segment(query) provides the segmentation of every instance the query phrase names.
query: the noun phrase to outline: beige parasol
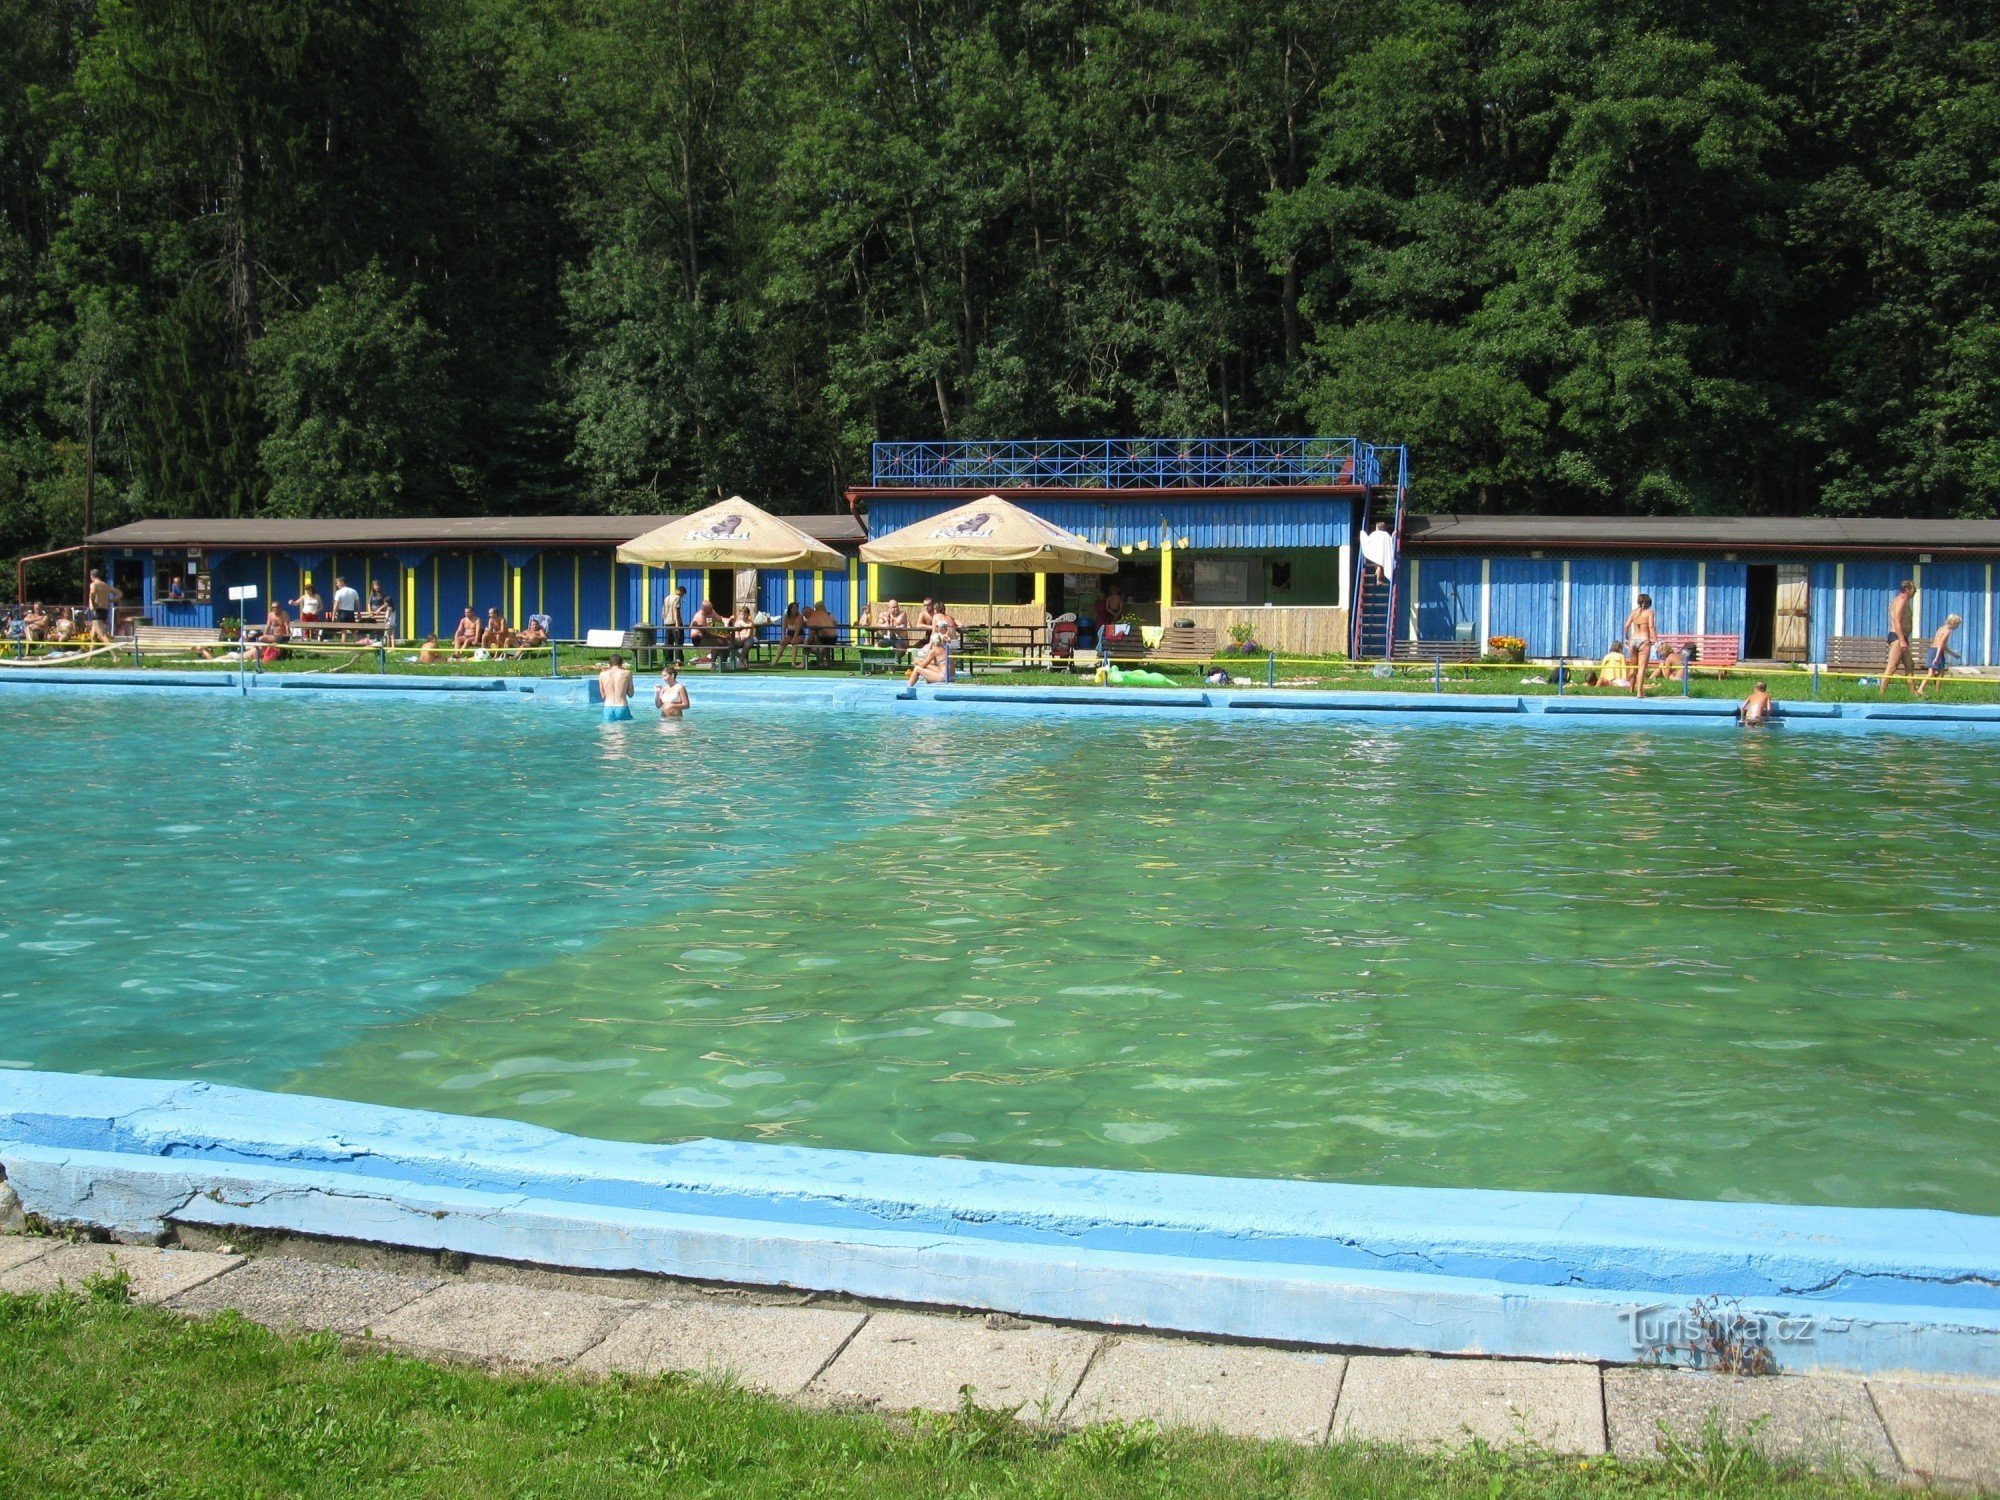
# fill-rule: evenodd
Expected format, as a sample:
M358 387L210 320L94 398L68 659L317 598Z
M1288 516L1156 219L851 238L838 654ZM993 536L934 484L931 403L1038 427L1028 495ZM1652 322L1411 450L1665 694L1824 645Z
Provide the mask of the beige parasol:
M987 496L862 545L861 556L865 561L938 573L991 575L997 572L1061 573L1107 573L1117 571L1117 559L1105 550L995 495Z
M988 578L988 630L994 622L993 580L996 573L1115 573L1119 562L1111 553L993 494L863 544L863 561L938 573L983 574Z
M662 567L673 565L787 569L845 572L848 560L839 552L739 496L668 522L617 548L618 561Z

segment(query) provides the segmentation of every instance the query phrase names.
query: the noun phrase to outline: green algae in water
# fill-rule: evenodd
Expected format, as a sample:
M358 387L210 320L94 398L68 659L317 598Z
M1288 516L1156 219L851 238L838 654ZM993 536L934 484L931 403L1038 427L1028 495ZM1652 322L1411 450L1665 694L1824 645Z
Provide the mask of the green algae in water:
M175 852L173 897L144 883L146 850L108 850L135 888L108 923L43 888L7 911L0 1055L36 1066L186 1076L532 1121L584 1134L650 1141L713 1136L1043 1163L1321 1179L1999 1210L1996 996L1984 956L2000 933L2000 768L1978 739L1661 732L890 719L710 711L668 731L647 722L606 730L573 714L414 706L213 707L147 702L24 707L6 730L27 770L11 794L52 808L52 821L11 819L9 857L55 859L70 819L115 816ZM191 785L217 744L253 746L267 780L215 799ZM62 724L83 714L100 749L80 786L64 774ZM329 733L367 737L367 767L319 752ZM183 880L231 899L191 911Z

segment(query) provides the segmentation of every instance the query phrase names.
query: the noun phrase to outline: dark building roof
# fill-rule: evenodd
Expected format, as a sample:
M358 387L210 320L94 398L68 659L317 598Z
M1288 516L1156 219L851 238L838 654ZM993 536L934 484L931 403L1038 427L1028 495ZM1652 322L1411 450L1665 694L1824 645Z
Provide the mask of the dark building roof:
M418 546L469 548L504 546L617 546L675 518L673 516L529 516L406 518L375 520L237 519L146 520L94 534L86 541L97 548L199 548L219 550L261 550L311 547L369 549ZM861 523L849 514L785 516L786 521L829 545L858 544L867 536Z
M1510 548L1796 552L2000 552L2000 520L1922 520L1873 518L1688 516L1638 517L1443 514L1407 516L1404 539L1408 548Z

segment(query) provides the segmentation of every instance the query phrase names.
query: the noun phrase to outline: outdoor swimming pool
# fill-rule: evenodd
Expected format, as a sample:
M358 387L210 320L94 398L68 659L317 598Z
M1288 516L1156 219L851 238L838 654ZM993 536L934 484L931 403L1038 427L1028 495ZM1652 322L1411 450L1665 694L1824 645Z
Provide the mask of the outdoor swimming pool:
M1989 954L2000 936L2000 769L1981 740L1523 727L1135 722L707 710L680 725L600 726L581 709L462 702L330 703L49 694L6 699L0 1056L9 1066L189 1078L527 1120L582 1134L643 1141L706 1135L1015 1161L1337 1180L2000 1211L2000 1070Z

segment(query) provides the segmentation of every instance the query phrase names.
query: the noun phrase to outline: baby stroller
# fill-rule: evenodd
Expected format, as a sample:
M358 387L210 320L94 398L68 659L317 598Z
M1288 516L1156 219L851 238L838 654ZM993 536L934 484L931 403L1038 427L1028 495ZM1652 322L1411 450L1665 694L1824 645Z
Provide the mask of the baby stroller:
M1050 664L1052 669L1071 670L1078 641L1079 628L1074 616L1069 616L1052 622L1050 627L1049 646Z

